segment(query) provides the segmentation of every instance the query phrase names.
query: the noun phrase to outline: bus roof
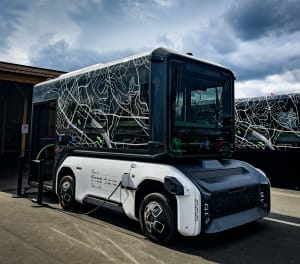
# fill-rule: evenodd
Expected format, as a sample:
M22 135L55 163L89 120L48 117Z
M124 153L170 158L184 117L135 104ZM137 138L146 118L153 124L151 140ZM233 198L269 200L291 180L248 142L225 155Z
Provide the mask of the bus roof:
M159 48L154 49L135 54L124 58L105 63L100 63L85 67L66 73L59 76L53 79L50 79L46 81L37 84L34 86L38 86L41 85L45 83L49 83L54 81L63 79L83 74L89 72L107 67L124 62L130 61L131 60L141 58L139 57L149 56L156 53L159 54L172 54L194 59L194 60L208 64L222 68L223 68L231 72L228 68L220 64L214 63L210 61L205 60L186 53L182 53L168 48L159 47Z

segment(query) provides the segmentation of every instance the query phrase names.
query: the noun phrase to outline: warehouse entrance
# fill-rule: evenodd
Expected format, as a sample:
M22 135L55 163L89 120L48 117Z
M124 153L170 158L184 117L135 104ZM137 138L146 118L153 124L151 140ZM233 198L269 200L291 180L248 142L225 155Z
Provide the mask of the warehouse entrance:
M37 83L54 78L65 72L40 68L4 62L0 62L0 165L16 166L15 161L21 156L27 158L29 151L29 140L31 111L32 100L31 102L33 86Z

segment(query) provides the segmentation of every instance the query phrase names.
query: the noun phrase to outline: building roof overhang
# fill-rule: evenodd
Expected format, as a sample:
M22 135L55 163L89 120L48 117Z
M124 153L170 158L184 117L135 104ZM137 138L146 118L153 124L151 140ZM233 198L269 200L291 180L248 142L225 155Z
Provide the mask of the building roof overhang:
M11 81L30 84L34 85L34 84L50 79L57 77L62 74L66 73L66 72L55 70L35 67L5 62L0 61L0 81L4 80L7 81Z

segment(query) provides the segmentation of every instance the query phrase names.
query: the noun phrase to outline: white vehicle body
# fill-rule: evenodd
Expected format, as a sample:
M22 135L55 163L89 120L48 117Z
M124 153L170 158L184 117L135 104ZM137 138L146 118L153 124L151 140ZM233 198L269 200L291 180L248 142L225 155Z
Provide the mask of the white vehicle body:
M176 178L183 188L183 193L179 195L175 194L176 200L177 223L176 224L178 232L184 236L198 236L201 232L212 233L222 231L243 224L263 218L270 212L266 209L269 205L268 199L270 195L268 189L261 190L260 185L268 186L269 182L261 172L250 165L239 161L228 160L229 166L227 167L215 160L202 160L198 167L194 167L193 170L199 173L204 172L205 178L213 181L201 185L203 189L203 193L201 193L201 188L197 187L190 178L185 175L181 170L171 165L166 164L99 158L70 156L66 158L57 171L57 178L63 168L68 168L72 170L75 178L75 198L78 203L91 202L91 199L101 201L109 199L108 201L122 206L124 212L130 219L139 220L136 214L138 204L136 201L136 193L140 185L145 181L158 182L164 185L166 177ZM210 208L205 208L209 204L208 200L204 205L203 197L208 194L209 184L214 186L214 193L223 192L231 192L241 200L242 196L238 197L247 187L256 186L259 191L256 206L243 211L212 219L212 224L204 227L205 223L201 223L208 217L213 217L208 215ZM245 175L226 175L226 169L230 174L235 169L239 169L239 173ZM243 188L239 188L242 176L243 178ZM59 196L58 186L56 186L56 191ZM226 180L228 185L223 185ZM257 174L254 178L252 174ZM221 206L223 201L219 201ZM210 176L207 172L211 172ZM57 179L57 183L61 180Z
M143 181L148 180L164 183L165 176L174 176L184 187L184 195L176 195L177 205L177 228L181 235L188 236L195 236L200 234L201 219L200 214L200 210L201 198L200 193L190 180L180 171L174 167L169 165L152 163L124 161L119 160L92 158L74 157L68 157L60 167L70 167L74 173L76 183L75 196L76 200L82 204L87 197L99 198L105 200L109 197L116 187L118 188L110 198L110 202L121 204L126 215L132 219L138 220L135 214L135 194L138 187ZM121 181L122 185L117 186ZM58 190L58 185L55 189Z

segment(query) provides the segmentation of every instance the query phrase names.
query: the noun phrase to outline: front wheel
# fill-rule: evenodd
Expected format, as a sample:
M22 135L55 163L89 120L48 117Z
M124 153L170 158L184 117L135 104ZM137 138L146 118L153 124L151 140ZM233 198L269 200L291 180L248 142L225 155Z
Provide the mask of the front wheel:
M66 175L67 176L63 176L59 183L58 192L58 196L60 205L65 209L68 210L74 209L75 201L75 184L74 179L72 176Z
M160 244L165 244L170 241L173 237L175 233L175 216L169 200L161 193L151 193L144 197L139 209L139 216L140 224L143 234L151 240Z

